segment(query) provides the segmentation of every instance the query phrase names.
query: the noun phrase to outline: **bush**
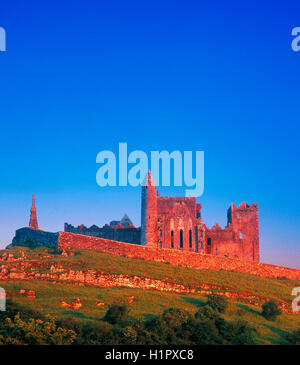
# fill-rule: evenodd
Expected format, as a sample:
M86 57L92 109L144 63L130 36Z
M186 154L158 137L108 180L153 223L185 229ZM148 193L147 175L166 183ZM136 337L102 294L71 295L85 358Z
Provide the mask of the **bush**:
M268 320L270 320L274 321L278 315L279 316L282 313L278 306L278 304L275 300L271 300L267 302L265 302L262 306L262 316L264 317Z
M300 345L300 329L298 329L294 331L287 335L287 339L291 344L296 345Z
M214 294L210 294L212 295L208 295L208 300L207 304L212 308L217 311L221 313L224 313L228 305L227 299L222 296Z
M57 325L58 326L65 329L74 331L76 334L77 335L75 341L72 343L78 345L84 344L85 340L83 334L83 328L82 323L72 317L66 317L68 318L63 318L59 320L56 321Z
M175 308L168 308L170 309L166 309L163 313L162 318L166 323L168 327L172 328L176 328L180 327L183 323L186 323L191 316L187 311L181 309Z
M109 308L103 320L111 324L125 325L128 320L128 316L129 312L127 305L122 305L114 304L109 307Z
M82 333L80 341L82 344L91 345L110 345L119 344L119 340L117 340L112 327L109 323L107 323L100 321L102 322L95 322L84 325L82 329Z
M241 320L235 320L237 321L230 322L227 327L226 336L229 341L234 345L253 345L257 344L256 335L256 330L252 327L245 321Z
M45 321L31 318L27 320L22 320L19 315L16 315L13 320L11 318L7 317L5 321L5 325L0 329L0 345L9 345L13 344L18 345L69 345L73 343L76 337L76 333L74 331L61 328L56 326L55 317L47 316Z
M195 313L195 318L200 320L209 319L215 320L220 317L219 312L214 309L210 306L208 305L206 305L202 307Z
M217 328L214 321L209 319L202 320L195 320L189 321L189 326L184 330L190 334L186 339L185 344L205 345L217 345L224 344L224 341Z

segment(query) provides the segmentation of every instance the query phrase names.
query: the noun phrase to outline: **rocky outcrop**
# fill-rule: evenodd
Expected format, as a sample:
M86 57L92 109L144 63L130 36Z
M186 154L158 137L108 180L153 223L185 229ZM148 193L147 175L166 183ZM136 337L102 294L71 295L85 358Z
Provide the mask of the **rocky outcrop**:
M35 272L37 271L26 272L0 271L0 280L19 279L17 280L40 279L57 283L67 282L68 284L83 285L89 285L109 288L110 287L126 287L147 290L151 289L165 292L186 293L191 293L201 295L214 293L225 296L231 301L244 303L256 306L260 306L269 299L248 292L236 292L220 286L208 284L203 284L192 287L169 281L150 278L137 276L133 276L121 274L110 274L93 270L67 270L59 265L51 265L49 272ZM291 312L288 303L280 302L281 309L286 312ZM73 307L79 309L79 304L75 305L62 302L61 305L67 307ZM128 303L134 302L134 296L127 298ZM105 305L99 302L95 305L100 306ZM26 294L35 294L30 291Z

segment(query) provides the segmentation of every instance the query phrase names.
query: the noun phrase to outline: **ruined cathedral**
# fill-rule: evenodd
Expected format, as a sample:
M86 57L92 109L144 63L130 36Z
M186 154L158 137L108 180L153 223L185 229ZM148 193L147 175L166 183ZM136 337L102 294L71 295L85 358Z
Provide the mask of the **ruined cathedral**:
M259 262L259 238L258 215L258 204L252 204L248 205L244 202L237 207L232 203L227 213L227 226L223 230L217 223L210 229L204 224L201 215L201 204L196 203L196 197L167 197L159 196L159 192L156 189L155 183L149 171L142 187L141 237L141 245L181 250L226 257L234 258L248 261Z
M210 229L204 224L201 214L201 204L196 203L196 197L168 197L160 196L150 171L149 170L142 185L141 227L135 227L126 213L120 221L113 221L101 227L94 225L88 228L82 224L78 228L65 222L64 231L74 234L81 248L88 248L82 235L110 240L112 246L118 242L128 243L150 247L157 249L166 249L191 252L255 262L259 262L259 239L258 204L252 204L248 205L244 202L237 207L232 203L227 212L227 225L223 230L217 223ZM35 195L33 199L29 227L18 229L14 238L12 244L18 244L43 245L58 248L61 232L55 233L45 232L38 226L35 203Z

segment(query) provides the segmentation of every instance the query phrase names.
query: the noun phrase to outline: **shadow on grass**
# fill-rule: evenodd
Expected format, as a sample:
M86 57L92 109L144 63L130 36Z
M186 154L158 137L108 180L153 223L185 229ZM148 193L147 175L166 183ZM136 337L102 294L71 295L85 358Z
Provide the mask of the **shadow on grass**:
M250 313L258 315L259 315L262 313L258 310L254 310L256 309L251 308L246 305L238 303L236 303L237 307L238 307L243 310Z
M155 316L156 318L156 315L148 313L144 313L146 314L143 314L144 320L149 321L147 320L152 320Z
M60 312L64 315L68 315L66 316L72 317L83 320L101 321L102 321L103 317L93 317L85 315L83 313L72 311L68 311L67 310Z
M288 332L281 329L273 326L269 324L261 324L264 326L269 329L273 332L281 336L281 337L285 337L288 333Z
M206 303L204 300L199 300L201 299L191 297L181 296L181 300L182 299L187 302L191 304L196 306L197 307L202 307L207 304Z

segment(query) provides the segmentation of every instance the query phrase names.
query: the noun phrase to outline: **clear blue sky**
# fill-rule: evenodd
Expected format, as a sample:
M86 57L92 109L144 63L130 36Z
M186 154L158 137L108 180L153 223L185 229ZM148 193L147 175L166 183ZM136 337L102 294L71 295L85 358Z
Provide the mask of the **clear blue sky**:
M300 1L271 2L251 1L246 2L154 1L28 1L8 1L1 4L0 25L7 31L7 53L0 52L0 138L1 168L0 191L0 248L10 243L16 229L28 225L31 194L36 193L39 225L47 231L63 230L64 222L102 225L127 213L136 224L140 225L140 188L101 188L96 185L96 154L103 149L116 150L119 142L127 142L129 150L205 150L205 193L198 201L203 205L203 217L209 228L216 222L226 225L226 210L232 202L239 205L242 201L259 203L261 250L261 261L300 268L299 220L300 216L299 182L300 174L299 159L300 121L299 112L300 54L291 50L291 28L300 25ZM161 189L161 194L184 195L184 188Z

